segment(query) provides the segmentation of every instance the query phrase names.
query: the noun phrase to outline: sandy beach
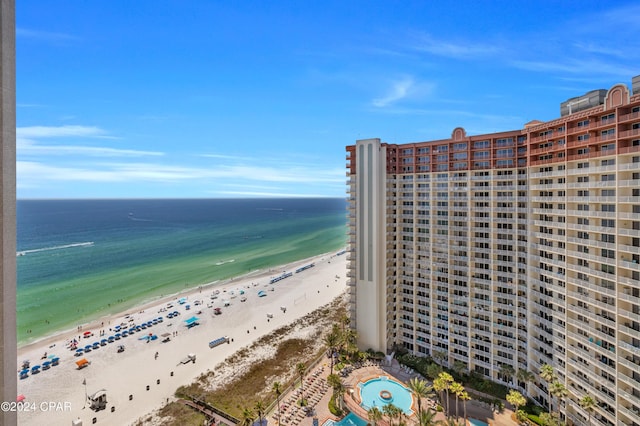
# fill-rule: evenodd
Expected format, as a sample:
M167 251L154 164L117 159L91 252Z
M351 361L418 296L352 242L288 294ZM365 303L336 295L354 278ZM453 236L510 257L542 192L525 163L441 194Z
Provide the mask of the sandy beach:
M330 253L269 270L261 271L214 286L203 286L178 295L174 295L98 321L20 348L18 352L18 366L28 359L32 366L45 361L44 357L59 356L60 364L18 381L18 393L26 398L18 419L20 425L71 425L73 420L81 419L84 425L96 424L111 425L132 425L173 398L173 393L179 386L189 384L202 373L213 369L231 354L277 328L289 324L338 297L346 288L346 256ZM162 322L78 356L67 344L76 339L80 348L116 334L115 326L139 324L163 317ZM105 410L95 412L85 403L86 397L102 389L106 389L108 404ZM209 349L209 342L224 336L229 336L229 342ZM198 326L187 328L185 321L193 316L197 317ZM271 284L270 279L291 271L291 276ZM86 367L78 370L76 361L85 358L91 363ZM191 353L196 355L196 362L180 363ZM179 316L167 319L167 313L178 310ZM297 273L296 269L312 263L313 267ZM148 342L145 338L151 333L158 338ZM118 345L125 345L125 352L117 352ZM85 332L93 332L93 337L82 337ZM167 333L171 341L162 342ZM184 304L179 303L179 298L187 298ZM215 308L220 308L221 314L214 314ZM260 290L267 295L259 297Z

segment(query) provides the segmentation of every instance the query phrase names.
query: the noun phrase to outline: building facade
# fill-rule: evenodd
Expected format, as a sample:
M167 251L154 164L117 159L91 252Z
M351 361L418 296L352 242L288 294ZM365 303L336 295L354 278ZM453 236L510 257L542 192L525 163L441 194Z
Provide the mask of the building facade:
M455 128L450 139L396 145L369 138L347 147L349 242L349 282L351 325L357 330L360 348L389 352L400 345L416 355L431 356L444 365L474 371L490 379L515 387L544 405L549 404L546 383L537 376L543 364L550 364L569 392L559 408L569 422L586 425L588 414L577 402L587 394L596 400L591 423L601 425L640 425L640 76L633 78L631 89L621 83L608 90L594 91L562 103L560 118L547 122L531 121L523 129L469 137L462 128ZM531 382L517 381L518 370L533 372L536 378Z

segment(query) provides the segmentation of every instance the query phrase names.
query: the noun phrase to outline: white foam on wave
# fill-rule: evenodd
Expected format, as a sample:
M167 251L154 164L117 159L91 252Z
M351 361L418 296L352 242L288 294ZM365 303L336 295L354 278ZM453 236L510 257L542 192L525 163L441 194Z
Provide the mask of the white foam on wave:
M225 265L223 264L235 262L235 259L232 259L230 260L217 262L215 265L218 266Z
M17 256L22 256L27 254L40 252L47 251L59 250L64 249L78 247L89 247L94 245L94 242L84 242L80 243L75 243L57 246L47 247L43 248L26 250L17 252Z

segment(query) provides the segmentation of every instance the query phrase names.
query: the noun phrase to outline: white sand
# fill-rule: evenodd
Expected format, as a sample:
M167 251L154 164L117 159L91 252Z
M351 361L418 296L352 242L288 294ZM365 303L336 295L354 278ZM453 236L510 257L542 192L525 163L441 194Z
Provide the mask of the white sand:
M134 423L172 399L175 391L179 386L189 384L202 373L213 369L231 354L277 328L289 324L331 301L344 292L346 281L346 257L328 254L229 282L222 286L198 289L136 309L105 320L106 337L113 334L108 328L127 321L124 316L131 314L137 324L162 316L164 322L78 357L64 343L81 333L75 331L55 336L19 349L19 366L25 358L30 360L32 366L39 363L45 351L60 357L60 365L18 381L18 394L25 394L27 405L18 418L20 425L71 425L73 420L80 418L84 425L91 425L95 416L98 425L126 425ZM107 410L93 412L85 403L85 391L90 395L101 389L106 389L108 397ZM268 284L271 277L279 275L282 271L293 272L299 267L313 262L316 266L273 284ZM99 327L91 328L85 326L83 331L92 330L95 334L94 338L82 339L81 347L100 340ZM233 342L209 349L208 342L222 336L232 338ZM172 319L166 319L167 312L158 312L169 303L174 303L170 311L177 310L181 315ZM199 325L187 330L184 321L193 315L199 317ZM77 370L75 361L84 357L92 363L82 370ZM190 353L197 354L196 363L177 364ZM179 332L170 342L161 343L163 333ZM148 343L139 338L151 332L159 337ZM188 297L189 311L177 302L178 297ZM117 347L120 343L126 346L125 352L117 354ZM216 300L210 298L214 289L221 289ZM213 307L222 308L222 315L213 315ZM257 297L258 290L266 290L267 297ZM245 291L246 301L241 303L240 288ZM222 307L223 299L232 303L228 307ZM202 300L203 304L199 306L194 305L195 300ZM268 322L267 313L274 315ZM280 306L286 306L286 312L282 312Z

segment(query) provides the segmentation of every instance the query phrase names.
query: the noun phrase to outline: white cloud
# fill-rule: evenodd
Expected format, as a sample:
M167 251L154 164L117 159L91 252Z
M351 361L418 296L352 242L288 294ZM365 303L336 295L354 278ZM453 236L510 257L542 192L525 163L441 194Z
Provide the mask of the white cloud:
M225 166L213 169L201 167L147 163L98 163L78 165L50 165L33 161L17 161L17 175L19 183L30 184L39 182L46 184L53 181L118 182L130 182L134 185L138 182L177 182L190 180L195 181L203 181L225 179L236 181L257 182L278 182L304 184L344 183L344 171L335 169L312 168L308 167L274 168L255 166Z
M474 43L469 41L456 42L444 40L438 40L427 34L418 34L417 41L413 43L413 49L418 51L451 58L464 60L482 57L492 56L500 52L502 49L495 45Z
M16 30L16 37L21 38L54 42L60 42L76 40L79 38L65 33L52 32L39 30L35 30L17 27Z
M212 194L221 195L245 196L248 197L260 197L275 198L279 197L286 198L294 197L301 198L313 198L330 197L325 194L292 193L288 192L269 192L247 191L213 191Z
M394 82L389 92L384 97L375 99L372 102L373 105L377 107L384 107L407 96L408 92L414 83L411 78L405 78L401 80Z
M424 82L417 82L411 77L408 76L392 82L390 87L385 95L381 97L373 99L371 103L374 107L383 108L391 105L405 99L418 99L430 95L433 91L435 84Z
M16 133L17 137L26 138L44 138L67 137L109 137L103 129L93 126L68 125L64 126L40 126L18 127L16 129Z
M32 140L17 137L16 142L17 156L22 156L26 155L35 156L62 156L79 155L95 157L116 157L161 156L165 153L154 151L145 151L104 147L85 146L63 145L44 145L38 144Z

